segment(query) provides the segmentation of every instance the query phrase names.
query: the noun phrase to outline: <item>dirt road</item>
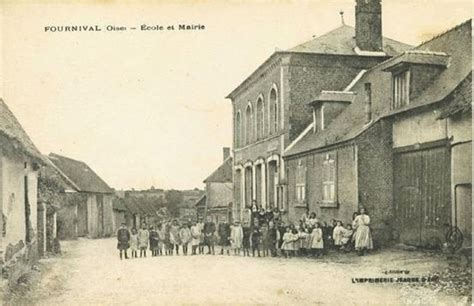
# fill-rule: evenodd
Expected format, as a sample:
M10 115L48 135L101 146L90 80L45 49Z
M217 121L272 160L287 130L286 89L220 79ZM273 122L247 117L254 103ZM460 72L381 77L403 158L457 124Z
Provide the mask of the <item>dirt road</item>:
M353 284L352 277L387 277L382 272L388 270L409 270L411 276L423 276L444 268L440 263L418 253L412 253L407 261L407 252L397 251L387 251L360 258L354 254L333 255L322 259L295 258L291 259L200 255L202 256L186 256L151 257L120 261L114 239L92 240L84 240L62 243L65 253L62 257L43 261L41 281L29 301L41 304L91 304L100 305L119 304L152 305L156 304L169 305L196 304L202 305L217 304L279 304L283 305L326 304L349 305L435 303L450 305L460 303L462 298L444 296L441 292L399 284Z

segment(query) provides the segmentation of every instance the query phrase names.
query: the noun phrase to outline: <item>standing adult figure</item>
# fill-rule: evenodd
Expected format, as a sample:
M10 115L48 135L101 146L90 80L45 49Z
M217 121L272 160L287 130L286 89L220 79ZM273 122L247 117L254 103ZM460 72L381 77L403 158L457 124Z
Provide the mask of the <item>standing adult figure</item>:
M354 222L356 228L355 237L355 248L357 251L359 256L363 255L369 250L373 249L373 243L371 231L369 226L370 224L370 218L365 209L366 208L360 208L359 215L355 217Z
M125 259L128 259L127 249L129 248L130 234L130 233L127 227L126 228L126 223L122 223L117 233L117 238L118 242L117 247L120 253L120 258L122 261L122 253L124 253L125 257Z

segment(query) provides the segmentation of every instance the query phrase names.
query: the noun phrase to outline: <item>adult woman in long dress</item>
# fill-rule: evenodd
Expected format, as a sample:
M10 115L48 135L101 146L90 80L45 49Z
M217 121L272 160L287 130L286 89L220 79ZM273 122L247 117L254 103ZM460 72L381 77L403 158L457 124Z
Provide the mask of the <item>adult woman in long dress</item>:
M232 225L230 239L232 247L234 250L234 255L238 255L240 252L241 247L242 249L243 237L243 229L240 223L241 222L236 221L233 226Z
M359 212L360 214L356 217L354 221L355 229L355 247L361 257L367 250L371 250L373 247L373 242L370 227L369 228L370 222L370 217L366 212L364 208L360 208Z

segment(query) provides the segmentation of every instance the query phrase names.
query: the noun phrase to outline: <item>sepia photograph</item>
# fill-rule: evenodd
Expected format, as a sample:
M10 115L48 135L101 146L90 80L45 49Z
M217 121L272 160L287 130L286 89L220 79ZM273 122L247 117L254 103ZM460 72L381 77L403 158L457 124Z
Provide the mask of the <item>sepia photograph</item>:
M0 0L0 305L472 305L472 0L196 0L70 0Z

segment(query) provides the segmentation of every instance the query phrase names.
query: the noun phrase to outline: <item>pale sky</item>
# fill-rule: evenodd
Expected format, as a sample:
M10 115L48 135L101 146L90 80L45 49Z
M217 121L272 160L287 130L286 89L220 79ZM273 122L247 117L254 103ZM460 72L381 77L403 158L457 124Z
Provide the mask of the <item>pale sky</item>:
M284 1L187 1L154 1L131 1L120 4L116 1L77 1L73 4L62 4L58 1L21 2L3 0L2 40L2 96L43 154L53 152L85 161L112 187L118 189L159 187L180 189L203 187L202 181L222 162L222 146L232 146L231 105L224 97L242 81L277 48L287 49L341 25L339 11L344 10L346 24L354 25L354 0ZM470 18L472 14L471 0L384 0L383 5L383 31L385 36L415 45ZM51 25L86 25L139 27L143 24L175 25L180 23L205 25L205 31L143 32L139 31L107 32L44 33L44 27Z

